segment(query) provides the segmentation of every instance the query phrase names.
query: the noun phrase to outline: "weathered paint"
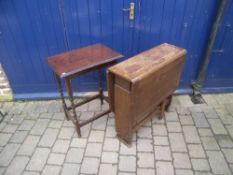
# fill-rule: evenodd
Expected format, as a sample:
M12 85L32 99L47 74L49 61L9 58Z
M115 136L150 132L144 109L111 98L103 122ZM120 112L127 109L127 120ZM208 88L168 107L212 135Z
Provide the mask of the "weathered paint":
M196 78L201 58L206 45L211 26L216 13L218 0L195 0L191 1L183 0L135 0L135 19L130 22L128 12L121 9L129 7L130 0L33 0L25 0L21 1L15 0L0 0L0 60L8 76L15 98L44 97L49 94L57 95L57 90L52 72L47 63L47 57L59 53L76 48L99 42L103 43L121 53L127 58L161 43L165 42L177 45L187 49L188 55L179 89L178 91L189 91L191 82ZM219 38L216 44L216 48L224 48L224 54L213 54L213 58L209 70L208 78L206 86L210 87L225 86L221 81L224 77L224 82L228 82L232 81L232 70L227 62L221 62L220 59L224 60L232 61L231 57L226 56L233 52L228 43L232 43L232 14L229 9L224 21L231 24L230 29L224 34L225 27L222 27L219 33ZM96 89L97 85L97 74L93 73L89 73L78 78L75 83L76 89L82 92ZM220 70L216 69L220 63L221 65ZM232 0L231 1L229 8L232 8Z
M220 92L224 89L228 89L228 91L233 91L233 0L229 0L227 8L224 17L221 23L213 51L212 52L211 62L210 63L208 69L208 73L206 77L205 86L205 88L212 89L216 89Z

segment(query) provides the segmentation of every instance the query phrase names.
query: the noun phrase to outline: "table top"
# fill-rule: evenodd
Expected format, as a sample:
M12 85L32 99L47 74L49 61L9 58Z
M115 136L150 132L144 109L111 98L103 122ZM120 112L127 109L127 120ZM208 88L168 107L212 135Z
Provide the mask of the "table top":
M63 53L62 53L48 58L48 62L51 67L60 78L62 78L73 75L80 72L89 70L99 66L107 64L112 62L119 58L123 57L123 55L122 55L102 44L96 44L88 46Z
M178 58L185 58L186 52L186 50L182 48L176 47L176 46L165 43L158 46L141 53L133 57L132 57L125 61L117 64L109 68L108 71L109 71L119 76L128 81L134 82L155 71L159 69L165 65L170 63Z

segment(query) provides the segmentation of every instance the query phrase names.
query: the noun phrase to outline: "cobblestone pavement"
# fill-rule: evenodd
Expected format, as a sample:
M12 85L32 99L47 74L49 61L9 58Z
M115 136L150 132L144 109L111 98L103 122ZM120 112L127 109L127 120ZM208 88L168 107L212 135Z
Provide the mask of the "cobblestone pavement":
M112 175L116 174L125 175L135 174L142 175L150 175L155 174L159 175L172 174L180 175L223 174L232 174L233 170L233 94L221 94L217 95L203 95L207 104L195 105L190 101L190 97L186 95L178 96L174 96L171 106L165 120L158 120L157 116L147 123L134 135L131 149L119 142L115 135L114 114L106 116L82 128L82 138L78 138L73 125L70 121L65 121L60 102L55 100L48 101L14 102L7 102L0 104L0 109L8 114L0 125L0 174L18 174L29 175L46 174L51 175L62 174L66 175L73 174L95 174ZM87 119L107 107L107 103L101 107L99 101L95 101L78 109L79 116L81 120Z

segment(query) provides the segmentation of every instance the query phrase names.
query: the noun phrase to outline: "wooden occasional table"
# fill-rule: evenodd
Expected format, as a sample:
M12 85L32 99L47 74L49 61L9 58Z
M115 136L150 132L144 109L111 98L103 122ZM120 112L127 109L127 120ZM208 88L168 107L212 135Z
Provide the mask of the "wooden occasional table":
M95 99L100 98L101 104L103 104L103 100L107 101L107 97L103 96L101 68L111 65L115 63L117 59L118 59L124 56L111 49L102 44L93 45L77 49L57 55L49 57L48 62L51 67L55 73L55 75L60 94L65 115L66 119L70 120L74 123L78 136L81 137L81 132L80 128L85 125L111 112L111 110L109 109L98 114L92 118L82 122L79 122L75 109L79 106L89 102ZM72 84L71 80L82 74L89 72L97 69L99 78L99 93L82 101L78 103L74 103L74 98ZM62 86L61 79L64 78L68 96L71 105L69 106L66 104Z

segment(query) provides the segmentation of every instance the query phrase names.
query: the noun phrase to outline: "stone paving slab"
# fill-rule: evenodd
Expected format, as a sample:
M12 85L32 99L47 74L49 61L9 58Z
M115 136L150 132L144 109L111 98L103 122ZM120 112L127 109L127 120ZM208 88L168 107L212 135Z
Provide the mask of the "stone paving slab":
M96 121L81 128L82 138L78 138L73 125L70 121L65 120L60 100L17 102L3 102L0 104L1 110L8 113L0 125L0 174L13 175L21 174L26 175L52 175L74 175L81 174L86 175L91 174L108 175L131 175L135 174L142 175L202 175L206 174L221 175L233 174L233 94L207 94L202 96L206 104L193 104L188 95L173 96L172 103L163 120L159 120L157 114L134 134L131 147L127 147L116 138L114 113L112 113ZM106 109L107 104L101 106L98 99L77 109L79 118L84 121L100 111Z

